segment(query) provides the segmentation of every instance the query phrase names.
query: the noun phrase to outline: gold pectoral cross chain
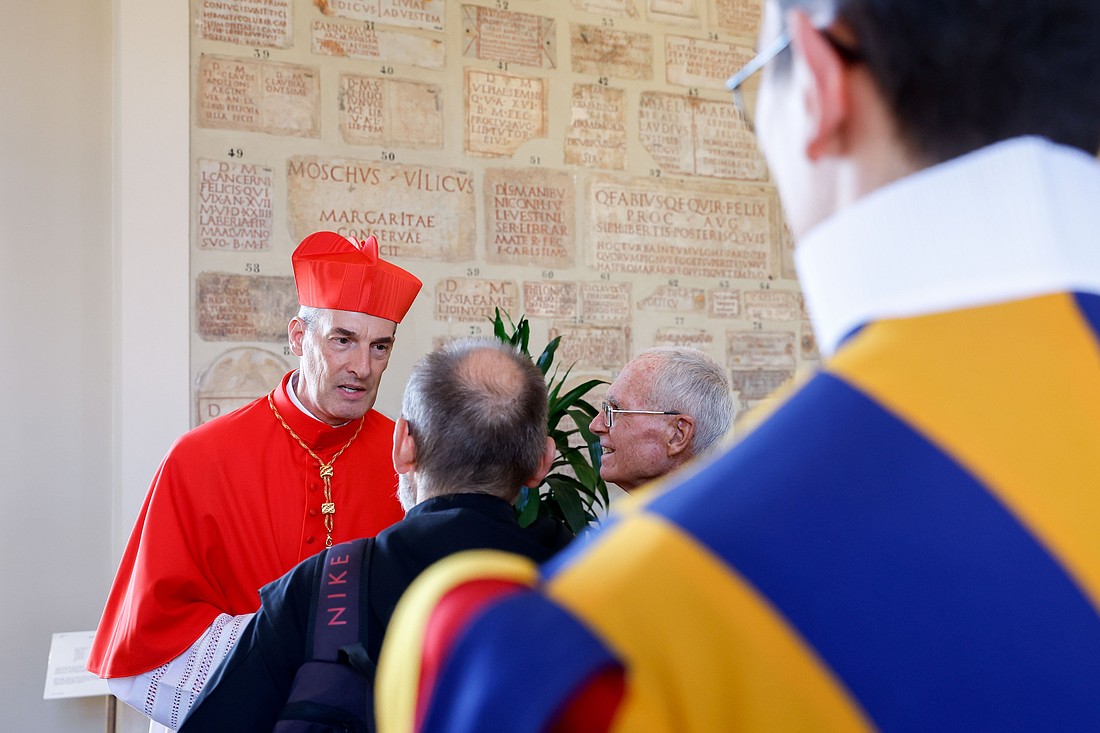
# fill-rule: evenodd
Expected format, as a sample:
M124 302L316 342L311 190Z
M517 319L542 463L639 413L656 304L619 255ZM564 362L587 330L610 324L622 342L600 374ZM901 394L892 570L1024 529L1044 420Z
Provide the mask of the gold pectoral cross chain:
M331 479L334 474L334 463L340 456L355 440L359 434L365 421L365 415L361 418L360 423L352 437L326 464L317 455L293 430L286 422L276 408L271 394L268 393L268 402L272 411L281 424L309 455L319 463L319 474L324 486L324 500L321 506L324 526L327 534L326 541L326 547L331 547L333 543L332 535L334 522L335 504L332 499Z

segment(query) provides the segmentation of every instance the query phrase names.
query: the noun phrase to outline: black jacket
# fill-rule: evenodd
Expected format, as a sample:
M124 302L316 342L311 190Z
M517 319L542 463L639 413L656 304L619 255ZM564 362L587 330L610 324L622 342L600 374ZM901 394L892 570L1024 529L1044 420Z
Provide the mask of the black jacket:
M545 523L525 530L518 525L512 506L500 498L482 494L458 494L428 499L413 507L401 521L378 534L361 582L360 615L361 641L372 663L376 664L384 633L398 600L412 581L428 566L449 555L469 549L495 549L520 554L541 563L570 541L571 535L560 523L548 528ZM212 731L270 731L287 700L294 675L308 657L306 646L314 594L321 577L322 553L302 562L281 578L261 588L261 608L243 631L241 640L215 672L180 729L180 733L200 733Z

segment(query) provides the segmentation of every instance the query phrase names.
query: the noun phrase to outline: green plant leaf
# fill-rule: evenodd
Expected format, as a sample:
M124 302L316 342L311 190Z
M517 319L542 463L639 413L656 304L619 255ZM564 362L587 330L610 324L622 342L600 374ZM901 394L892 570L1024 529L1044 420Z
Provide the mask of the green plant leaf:
M599 476L602 464L602 446L598 443L588 445L590 462L596 475ZM610 507L610 500L606 482L601 478L595 487L599 495L598 504L606 510Z
M573 406L585 396L590 391L597 386L603 384L608 384L607 380L593 379L576 386L558 400L560 404L569 407ZM592 406L585 403L592 411L592 416L596 415L596 410Z
M586 445L599 442L599 438L592 432L589 426L596 415L594 410L590 412L576 406L575 409L568 410L568 414L577 428L577 431Z
M489 320L493 323L494 331L494 336L498 339L506 343L510 343L510 336L505 327L500 309L496 307L495 312L495 318Z
M516 328L514 345L518 346L522 353L530 357L529 349L530 327L530 323L525 317L521 316Z
M518 515L517 519L521 527L526 527L531 525L538 516L540 504L538 491L527 487L522 487L516 500L515 505Z
M562 337L559 335L550 341L544 349L536 361L536 365L545 376L549 370L553 362L556 351L560 343Z
M549 404L549 411L548 422L552 430L572 408L576 407L587 414L587 419L583 419L577 423L578 428L589 423L598 411L586 402L583 403L583 407L579 404L586 393L596 386L608 383L604 380L594 379L578 385L561 397L551 396Z
M594 472L592 467L588 462L586 454L578 450L570 451L566 458L577 479L584 488L586 495L590 496L594 499L596 495L592 487L599 479L598 473Z
M557 475L550 480L551 489L564 515L565 521L573 533L577 534L585 528L594 517L591 513L587 512L577 493L581 486L576 480L566 476Z

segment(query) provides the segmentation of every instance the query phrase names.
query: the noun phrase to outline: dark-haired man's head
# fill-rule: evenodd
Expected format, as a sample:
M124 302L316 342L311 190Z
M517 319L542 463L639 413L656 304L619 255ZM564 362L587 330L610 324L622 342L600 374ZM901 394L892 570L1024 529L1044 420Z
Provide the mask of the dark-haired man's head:
M796 237L855 198L915 171L1013 137L1034 135L1095 154L1100 147L1100 73L1100 3L1086 0L767 0L760 37L761 48L786 33L792 44L763 67L756 110L756 131L774 174Z

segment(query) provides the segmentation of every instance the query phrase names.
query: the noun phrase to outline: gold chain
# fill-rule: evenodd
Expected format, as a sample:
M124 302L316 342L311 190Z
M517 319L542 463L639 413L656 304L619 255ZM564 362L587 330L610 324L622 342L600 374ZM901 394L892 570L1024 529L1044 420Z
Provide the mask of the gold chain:
M324 485L324 501L321 506L324 525L327 532L326 547L331 547L333 543L332 536L335 505L332 499L331 488L331 479L334 473L333 464L358 436L365 422L365 415L361 418L360 423L355 432L348 442L326 463L321 460L285 421L275 406L271 393L268 393L268 403L272 411L281 424L288 432L319 464L319 473Z

